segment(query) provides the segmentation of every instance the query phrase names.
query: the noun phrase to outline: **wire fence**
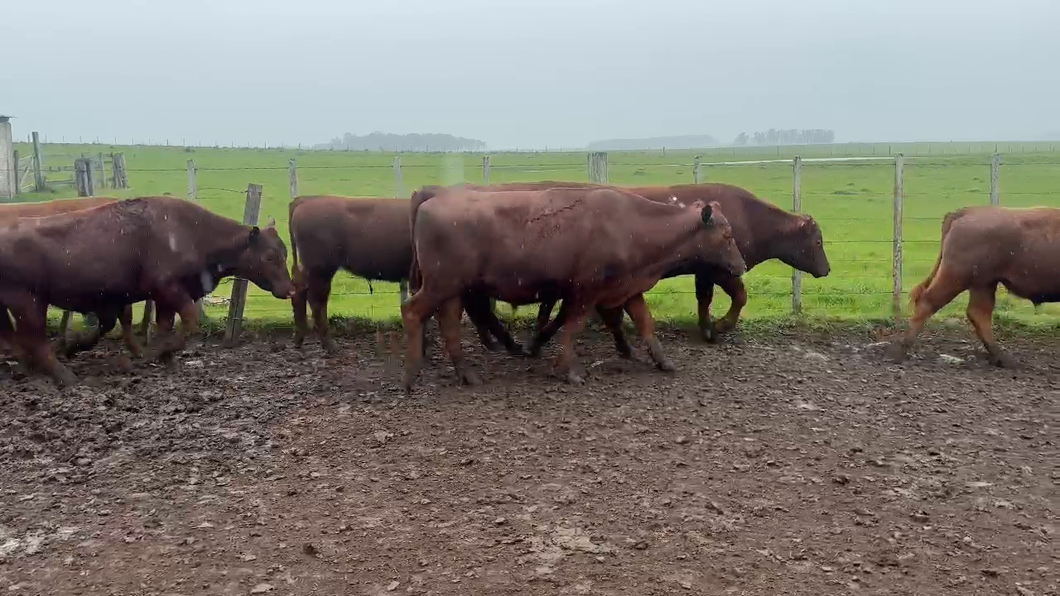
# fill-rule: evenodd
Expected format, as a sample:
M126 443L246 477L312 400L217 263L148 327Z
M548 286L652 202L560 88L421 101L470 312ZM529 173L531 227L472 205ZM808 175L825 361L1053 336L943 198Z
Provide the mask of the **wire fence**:
M247 181L262 185L261 221L275 217L282 236L287 237L288 202L295 195L332 194L349 196L404 197L425 184L530 182L537 181L597 181L624 186L654 186L719 181L740 186L783 208L812 215L821 226L832 270L826 278L813 279L775 260L757 266L745 276L749 299L743 317L769 317L797 313L813 316L848 318L901 318L909 289L927 275L937 258L943 215L965 205L990 204L1017 207L1042 205L1060 207L1051 190L1060 186L1060 156L1049 151L1002 156L998 154L830 157L781 159L725 160L723 155L596 154L390 155L331 152L299 152L296 159L271 154L243 156L237 152L194 157L182 167L153 155L128 154L131 195L168 194L193 200L218 213L236 219L243 218ZM340 272L333 283L329 315L395 321L399 316L400 291L397 284L365 281ZM697 307L691 278L663 279L648 295L654 312L661 319L694 319ZM245 318L290 318L291 306L252 286L247 294ZM207 316L225 318L234 281L226 280L203 302ZM1004 316L1060 316L1060 311L1037 309L1002 294L997 310ZM715 316L730 306L724 292L715 291ZM956 315L964 310L960 300L947 310Z

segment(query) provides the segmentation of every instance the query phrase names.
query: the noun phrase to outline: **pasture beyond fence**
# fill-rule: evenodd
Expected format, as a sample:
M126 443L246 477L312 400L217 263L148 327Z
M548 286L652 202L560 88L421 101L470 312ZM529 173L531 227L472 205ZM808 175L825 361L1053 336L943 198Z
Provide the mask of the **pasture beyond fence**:
M424 184L450 184L462 181L491 183L550 180L602 182L621 185L667 185L697 182L724 182L738 185L786 209L811 214L821 225L833 271L827 278L811 279L776 261L762 264L746 275L749 299L744 318L798 315L829 318L901 320L909 288L927 275L937 255L943 214L969 204L999 204L1009 206L1056 205L1051 190L1060 183L1060 156L1050 153L945 157L904 155L711 161L695 154L624 153L556 154L369 154L338 152L137 148L127 149L132 190L114 192L118 197L168 193L186 198L229 217L254 223L258 217L247 206L247 182L261 186L261 217L275 217L286 239L287 201L298 194L336 194L354 196L406 196ZM402 290L397 284L366 282L341 273L335 280L328 314L332 316L398 320ZM207 315L229 318L229 334L237 333L243 318L290 319L290 306L251 286L245 299L239 289L245 282L229 280L203 301ZM664 280L648 294L654 313L662 320L694 320L695 312L694 288L690 278ZM1025 302L1006 299L1003 292L998 305L999 316L1055 316L1047 305L1041 314ZM715 291L715 317L729 307L724 293ZM955 303L942 312L963 316L963 306Z

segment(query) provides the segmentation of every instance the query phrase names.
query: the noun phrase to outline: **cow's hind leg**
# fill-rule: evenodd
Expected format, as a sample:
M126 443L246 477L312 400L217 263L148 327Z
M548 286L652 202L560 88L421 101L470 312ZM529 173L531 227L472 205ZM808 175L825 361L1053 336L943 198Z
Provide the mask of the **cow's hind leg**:
M675 367L672 361L664 354L661 344L655 334L655 324L643 294L639 294L626 302L624 306L636 326L639 337L646 342L649 354L658 369L664 371L674 371Z
M991 362L997 366L1008 368L1016 367L1016 361L1004 352L996 341L992 329L992 319L996 296L996 286L990 287L974 287L969 289L969 302L966 312L968 318L989 355Z
M113 310L108 308L96 313L97 324L91 327L88 331L80 333L71 341L64 346L64 357L71 358L80 352L89 350L96 346L103 337L114 328L117 321L117 315Z
M28 298L23 304L11 305L16 327L15 339L28 364L48 375L61 385L73 385L78 383L78 378L68 368L58 361L47 340L46 330L47 324L47 303Z
M556 319L562 321L562 329L560 333L560 341L561 347L554 364L555 371L569 383L574 384L582 384L586 381L581 367L576 365L573 344L574 336L584 329L587 319L587 308L573 300L564 299L560 312ZM565 314L564 319L559 318Z
M446 300L440 306L436 316L445 348L453 365L456 376L461 383L469 385L477 385L481 382L474 373L468 369L466 361L464 360L460 344L460 317L463 311L461 300L457 297Z
M412 386L421 369L425 353L425 326L427 319L437 310L437 303L423 289L417 291L405 302L400 307L403 327L405 332L406 349L404 378L403 382L406 393L411 393Z
M914 306L914 313L905 332L899 340L892 344L888 351L890 358L896 362L901 362L908 356L908 352L914 345L917 337L930 317L957 297L965 288L964 284L948 274L944 265L927 288L916 298Z
M328 302L331 290L334 271L327 275L311 273L308 281L307 300L313 315L315 330L325 352L332 354L338 350L334 340L330 337L328 325Z
M710 342L716 341L717 335L714 322L711 316L711 306L714 295L714 280L711 276L698 272L695 276L695 292L697 301L698 313L698 323L701 334L704 340Z
M134 329L132 304L124 306L119 314L118 319L121 325L123 342L133 358L140 358L142 355L142 348L135 336ZM153 301L146 301L144 318L150 323L148 312L149 307L153 310Z
M155 308L154 300L149 299L144 302L144 309L142 318L139 327L140 334L143 338L144 345L150 344L151 322ZM131 326L131 306L130 304L129 318ZM123 322L123 336L125 327ZM134 353L134 356L138 356L139 353ZM126 341L127 347L130 343Z
M613 336L616 350L623 359L633 359L633 352L622 328L622 321L624 316L624 312L622 307L607 309L598 306L597 311L603 322Z
M747 305L747 292L742 277L725 275L716 282L731 299L731 306L725 315L714 323L715 337L731 332L737 326L742 310Z
M568 300L563 300L560 309L555 318L550 321L548 319L550 313L556 301L542 301L537 319L537 330L531 342L529 350L529 355L533 357L539 357L542 347L557 333L564 324L566 319L569 317L570 309L568 305Z
M504 346L507 352L512 355L525 355L523 348L511 335L490 306L489 298L486 294L470 293L464 296L464 308L475 327L484 346L488 350L492 351L496 347L491 337L496 337Z
M306 274L304 270L301 266L292 267L292 281L295 287L295 293L291 300L295 330L293 338L293 343L295 347L300 348L303 346L305 337L308 332L307 301L307 289Z
M152 352L149 360L167 360L175 353L183 351L187 345L188 338L197 332L199 327L199 307L188 295L175 290L172 297L167 297L163 308L163 301L156 301L160 318L159 325L160 329L164 326L161 319L164 307L167 314L175 312L180 315L180 324L176 334L168 334ZM172 322L169 322L168 327L172 328Z

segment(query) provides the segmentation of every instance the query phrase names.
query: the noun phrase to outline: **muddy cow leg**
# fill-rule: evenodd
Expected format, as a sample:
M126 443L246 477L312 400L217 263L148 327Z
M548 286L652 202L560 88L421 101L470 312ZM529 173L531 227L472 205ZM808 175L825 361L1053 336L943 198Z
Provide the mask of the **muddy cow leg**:
M739 321L740 315L747 302L747 292L742 277L730 276L726 275L717 280L717 283L722 289L731 299L731 304L727 313L719 320L715 322L715 335L717 336L731 332Z
M504 346L508 354L515 355L521 355L525 354L521 345L515 341L504 325L496 315L494 310L490 310L489 297L484 294L466 294L464 298L464 308L475 327L484 346L491 351L496 348L492 338L496 337Z
M946 268L942 267L929 286L923 292L915 303L913 315L905 334L888 349L891 359L897 362L903 361L914 344L917 337L930 317L957 297L966 287L962 284L947 275Z
M616 350L623 359L633 359L633 353L624 332L622 328L622 323L624 312L622 307L607 309L601 307L597 307L597 312L604 324L610 331L614 339Z
M704 340L708 342L713 342L717 339L713 320L710 312L714 294L714 278L708 274L698 273L694 275L698 314L698 323L701 334Z
M182 290L173 289L165 299L157 301L160 318L163 311L163 303L167 312L175 312L180 315L181 321L176 334L168 334L151 353L150 360L163 360L178 352L183 351L187 345L188 337L198 332L199 322L198 316L199 312L198 305ZM160 331L164 325L160 319L159 324ZM172 328L172 322L169 322L168 327Z
M666 371L672 371L676 369L670 359L666 357L655 333L655 323L642 293L625 302L624 308L634 322L639 337L646 342L649 354L659 370Z
M554 363L555 372L571 384L583 384L585 380L585 375L580 366L577 365L573 347L574 337L584 329L588 315L587 308L573 300L564 299L556 320L560 320L566 310L566 316L562 318L562 327L559 338L561 347Z
M0 308L0 349L15 351L15 329L8 310L5 305Z
M474 373L469 369L463 357L460 342L460 318L463 311L461 300L458 296L445 301L440 306L436 315L444 345L452 363L456 376L461 383L468 385L477 385L481 382Z
M15 325L15 340L19 349L27 360L26 364L48 375L61 385L72 385L78 383L78 379L68 368L58 361L47 340L46 330L47 322L47 303L35 300L31 297L27 297L18 304L11 304Z
M96 346L99 342L107 333L113 329L117 320L117 316L113 309L108 308L100 310L96 315L97 324L89 329L88 331L77 335L73 340L66 344L64 354L66 358L71 358L80 352L89 350Z
M150 344L151 322L155 308L154 300L149 299L144 302L144 309L142 318L139 327L139 334L143 337L144 345ZM129 319L131 325L131 305L129 305L130 310ZM123 336L124 334L124 324L123 322Z
M400 307L403 327L405 332L406 349L404 379L403 383L406 393L411 393L412 386L421 369L425 351L424 343L425 337L425 323L437 308L437 304L427 292L419 290L412 294Z
M550 321L547 319L556 301L543 302L539 310L538 321L538 329L531 342L529 350L529 354L534 357L540 356L542 347L557 333L564 324L569 315L570 311L567 300L563 300L561 304L560 309L555 318Z
M337 347L329 333L328 322L328 302L331 290L334 271L328 275L319 275L313 272L308 279L307 300L312 312L315 329L324 350L330 354L336 352Z
M1016 367L1016 361L1005 353L996 341L992 329L992 319L996 297L996 286L989 287L974 287L969 290L969 302L966 313L978 337L982 342L990 357L991 362L1000 367L1012 368Z
M123 341L124 344L134 358L139 358L142 354L142 348L135 336L134 330L132 304L124 306L119 315L118 319L121 325ZM145 303L145 320L149 321L147 310L150 307ZM148 301L151 307L153 307L153 301Z
M305 337L308 332L307 301L307 288L306 275L304 270L301 266L292 267L292 281L295 287L295 293L291 300L295 330L293 341L294 346L299 348L303 346Z

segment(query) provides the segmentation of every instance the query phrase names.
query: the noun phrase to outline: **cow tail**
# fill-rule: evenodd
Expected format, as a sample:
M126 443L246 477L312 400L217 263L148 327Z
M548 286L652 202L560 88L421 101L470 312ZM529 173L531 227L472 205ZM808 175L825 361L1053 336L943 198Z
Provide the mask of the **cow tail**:
M939 271L943 257L943 246L946 238L954 222L964 214L965 210L961 209L946 214L943 221L939 252L938 256L931 271L925 279L911 289L909 301L914 305L919 302L924 293L931 284Z
M418 191L414 191L411 198L410 214L411 262L409 276L408 292L410 296L420 289L422 282L422 277L418 263L418 254L415 236L415 227L418 211L421 205L435 195L440 187L434 186L425 186Z

